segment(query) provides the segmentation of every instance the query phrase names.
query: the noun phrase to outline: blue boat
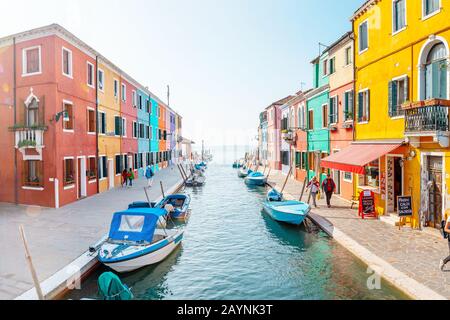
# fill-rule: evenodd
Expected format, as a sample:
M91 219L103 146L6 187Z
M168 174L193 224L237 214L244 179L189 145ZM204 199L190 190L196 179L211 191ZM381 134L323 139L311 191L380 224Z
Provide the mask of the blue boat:
M265 186L267 183L267 177L263 174L259 172L251 172L245 179L245 183L250 186Z
M243 178L247 177L247 176L253 172L253 171L244 167L239 170L238 171L238 177Z
M191 199L188 195L177 194L167 196L154 206L158 208L164 209L169 212L171 219L182 220L187 220L189 216L190 212L189 207Z
M303 202L297 201L288 201L283 199L283 195L275 190L272 189L268 194L266 200L263 205L265 212L275 220L284 223L296 225L300 225L308 215L311 209L309 205Z
M98 260L106 266L111 268L117 272L129 272L150 265L161 262L163 260L175 250L182 241L184 233L182 229L173 229L157 228L161 221L167 214L166 210L158 208L135 208L120 212L114 213L108 238L101 246L98 253Z
M233 163L233 168L236 169L238 169L242 167L242 165L240 163L236 162Z

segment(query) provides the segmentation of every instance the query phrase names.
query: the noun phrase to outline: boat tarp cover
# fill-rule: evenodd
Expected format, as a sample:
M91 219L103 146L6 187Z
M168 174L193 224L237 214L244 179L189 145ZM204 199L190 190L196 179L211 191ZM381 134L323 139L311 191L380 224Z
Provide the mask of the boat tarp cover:
M260 177L264 177L264 175L262 173L258 172L253 172L248 176L254 178Z
M167 214L167 210L156 208L138 208L134 209L130 209L126 211L114 213L110 229L109 238L113 240L119 240L134 241L138 242L142 241L151 242L158 222L159 218Z
M129 300L133 299L133 295L128 287L122 283L119 277L115 274L111 272L103 272L98 279L98 289L100 297L104 300Z

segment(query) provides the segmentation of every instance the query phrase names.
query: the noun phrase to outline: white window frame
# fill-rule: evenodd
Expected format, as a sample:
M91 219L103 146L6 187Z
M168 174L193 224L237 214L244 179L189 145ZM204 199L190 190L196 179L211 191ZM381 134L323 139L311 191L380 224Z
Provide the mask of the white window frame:
M359 91L358 90L358 95L356 97L357 100L355 101L359 101L359 93L364 93L369 91L371 89L367 88L365 88L363 89ZM363 121L359 122L358 115L356 115L356 120L358 124L367 124L370 122L368 121ZM369 112L368 117L370 120L370 96L368 101L369 107ZM354 116L355 118L355 115Z
M326 60L322 60L322 78L323 78L329 75L329 59L324 59Z
M405 1L405 26L397 30L395 30L395 2L399 0L392 0L392 36L393 36L403 31L407 28L408 24L407 15L407 0L403 0Z
M96 135L97 129L96 127L96 131L91 132L90 130L89 132L89 123L87 123L87 130L88 128L87 133L89 135ZM94 117L96 117L95 110L95 109L89 106L87 107L87 111L93 111L94 113ZM97 123L97 119L95 119L96 126L98 125Z
M351 183L353 183L353 173L351 172L343 172L343 173L342 177L344 182ZM345 175L346 173L350 173L351 177L351 179L346 179Z
M343 67L347 67L350 66L352 64L354 59L353 54L352 46L351 45L345 48L345 66ZM350 59L348 59L349 57L347 55L347 49L350 53Z
M370 45L369 42L369 30L368 19L366 19L358 25L358 36L359 34L358 40L358 44L357 42L358 47L358 51L360 55L369 50ZM361 26L366 23L367 25L367 48L361 50L360 42L361 34Z
M61 51L61 55L62 59L61 62L62 74L67 77L71 79L73 79L73 55L71 50L63 46ZM69 69L69 73L67 74L65 73L64 68L64 53L65 51L69 53L68 57L69 59L68 65Z
M63 100L62 102L63 110L64 112L64 107L67 103L67 105L71 105L72 107L72 112L74 112L74 105L72 101L67 100ZM68 133L74 133L75 125L76 124L74 124L73 129L64 129L63 127L63 132ZM74 122L74 120L72 121Z
M102 166L100 164L104 162L99 159L106 158L106 168L103 168L107 171L106 172L108 172L108 159L106 155L99 155L97 161L97 172L99 181L103 181L107 179L107 176L102 178L99 177L104 175L104 174ZM102 174L100 174L100 171L102 171Z
M139 134L138 133L138 123L136 121L132 121L133 130L132 135L133 138L136 139L137 139Z
M113 81L113 93L115 100L117 100L119 96L119 83L118 79L114 78Z
M92 88L95 88L95 65L88 61L87 64L87 85ZM92 67L92 84L89 83L89 68Z
M121 83L121 98L123 102L126 102L127 96L127 87L125 83Z
M422 0L422 20L426 20L440 13L442 9L442 2L443 1L439 0L439 9L434 12L427 15L425 11L426 7L426 3L424 2L427 0Z
M69 156L67 157L63 157L63 161L65 162L67 160L72 160L74 161L73 166L74 164L74 174L77 175L77 164L74 156ZM73 184L72 184L65 186L64 186L63 190L67 190L74 189L77 184L77 180L75 177ZM63 186L64 184L64 180L65 174L64 170L65 168L63 165Z
M132 104L133 108L137 108L137 94L135 90L132 90Z
M399 76L391 79L391 81L399 81L404 80L404 81L408 80L408 74L404 74L404 75ZM405 117L405 114L397 116L393 117L390 117L391 120L402 119L406 118ZM397 88L397 95L399 94ZM409 97L409 93L408 91L408 95ZM397 96L397 100L398 102L398 98ZM409 86L408 87L409 89Z
M325 123L328 125L324 126L323 127L324 121L326 119L322 119L322 125L322 129L324 129L328 128L329 114L329 104L328 103L322 104L322 118L323 118L324 111L323 113L323 110L325 106L327 109L327 114L328 118Z
M331 99L335 100L336 104L336 119L339 120L339 97L336 93L336 95L330 97L330 101ZM331 113L330 111L331 109L329 104L328 111L328 115L330 123L328 124L332 125L336 125L338 122L339 121L333 122L332 123L330 119Z
M105 74L104 70L103 70L100 68L98 68L97 78L98 86L99 91L104 92L105 86ZM103 79L101 83L99 74L101 73L103 75L102 78ZM102 87L99 86L102 85Z
M42 73L42 50L40 45L36 46L34 46L22 49L22 77L24 77L43 74ZM27 54L25 54L29 51L34 50L34 49L38 49L39 61L39 71L31 73L27 73Z
M343 121L348 123L351 122L355 121L354 106L355 100L355 96L354 89L350 89L343 92L343 101L342 99L343 106L342 111L343 117ZM354 119L345 120L346 118L345 109L346 111L345 100L345 95L351 93L353 93L353 104L349 106L352 113L352 118Z
M126 139L127 135L127 128L126 124L127 126L126 118L122 117L121 116L122 122L122 137L125 137Z
M95 155L89 155L91 156L87 156L86 168L88 164L90 159L96 159L96 175L97 175L96 179L91 180L90 181L88 176L86 176L86 178L88 182L88 184L92 184L97 183L97 179L99 178L99 164L98 160Z

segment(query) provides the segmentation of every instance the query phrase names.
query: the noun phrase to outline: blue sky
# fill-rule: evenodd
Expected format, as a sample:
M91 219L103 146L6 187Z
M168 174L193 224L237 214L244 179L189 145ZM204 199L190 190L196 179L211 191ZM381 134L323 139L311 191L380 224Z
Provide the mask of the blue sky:
M330 44L345 32L351 30L350 16L365 0L328 0L316 1L308 0L130 0L92 0L64 1L46 0L34 1L16 0L8 3L8 14L3 14L0 20L0 36L6 35L53 23L59 23L108 58L165 101L167 84L171 85L171 106L184 117L184 135L200 143L203 138L207 145L219 145L248 144L257 133L259 113L274 101L296 92L302 87L307 89L312 83L312 69L309 63L319 52L318 43Z

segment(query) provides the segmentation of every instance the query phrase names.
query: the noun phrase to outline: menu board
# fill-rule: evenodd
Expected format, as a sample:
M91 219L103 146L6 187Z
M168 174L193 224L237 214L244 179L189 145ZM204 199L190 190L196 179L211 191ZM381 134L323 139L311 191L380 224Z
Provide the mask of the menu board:
M362 194L361 203L361 207L362 213L367 214L373 214L375 211L375 200L372 192L368 191L364 191Z
M400 196L397 198L398 212L399 217L404 217L411 216L413 215L412 202L412 197L410 196Z

